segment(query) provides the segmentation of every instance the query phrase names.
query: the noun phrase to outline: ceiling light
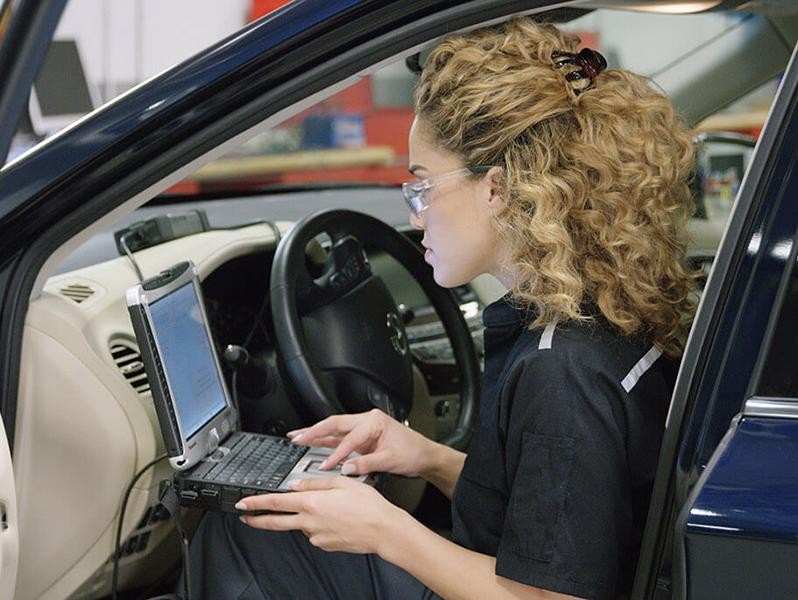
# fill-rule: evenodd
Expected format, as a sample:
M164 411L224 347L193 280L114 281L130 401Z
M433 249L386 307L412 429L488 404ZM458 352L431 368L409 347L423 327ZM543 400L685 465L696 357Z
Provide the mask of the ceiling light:
M681 2L673 3L667 3L660 6L654 6L649 9L656 12L674 14L684 14L698 12L708 10L715 7L720 4L720 0L706 0L702 1Z
M714 8L720 4L722 0L697 0L681 1L663 0L659 2L642 2L638 4L633 3L629 4L624 0L599 0L601 1L588 3L588 6L599 8L621 8L625 10L671 14L684 14L700 12Z

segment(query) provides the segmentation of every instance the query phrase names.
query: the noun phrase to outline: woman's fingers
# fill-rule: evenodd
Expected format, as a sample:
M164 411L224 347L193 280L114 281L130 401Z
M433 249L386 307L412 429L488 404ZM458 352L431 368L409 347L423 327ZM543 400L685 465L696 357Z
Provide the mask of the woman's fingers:
M339 435L317 436L312 437L306 436L299 438L299 434L290 435L294 432L289 432L287 436L292 442L298 445L304 445L314 447L335 448L344 437Z
M368 413L335 415L327 418L309 427L288 432L287 436L295 443L309 446L334 448L335 449L319 468L323 470L329 470L345 459L353 452L368 452L372 449L381 429L378 411L374 410Z
M345 461L341 471L343 475L360 475L390 470L390 462L393 457L393 453L384 450L356 457Z
M332 469L339 463L348 457L352 452L360 450L368 444L371 440L371 433L368 427L356 428L344 437L329 457L324 461L320 467L323 470Z
M361 415L353 414L346 414L344 415L335 415L327 418L317 423L310 427L289 432L287 435L292 441L299 444L312 445L314 440L321 437L336 436L341 436L345 435L355 427Z
M301 515L295 514L268 514L264 515L241 515L240 520L251 527L276 531L286 531L302 529L304 519Z
M322 448L336 448L341 442L343 438L340 436L328 436L314 439L312 445L313 447Z

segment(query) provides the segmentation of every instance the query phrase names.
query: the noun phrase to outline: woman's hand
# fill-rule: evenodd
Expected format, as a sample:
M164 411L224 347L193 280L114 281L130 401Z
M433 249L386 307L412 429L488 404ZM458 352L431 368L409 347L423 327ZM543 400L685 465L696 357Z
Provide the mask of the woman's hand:
M389 537L383 534L390 527L395 527L397 520L411 518L406 512L391 504L372 487L342 476L332 476L298 481L292 487L295 492L269 494L249 497L241 500L235 507L240 510L253 511L268 510L294 514L243 515L240 520L252 527L277 531L300 530L308 537L311 544L327 551L343 551L353 553L380 553L380 545Z
M307 536L311 544L324 550L364 554L373 553L407 571L444 598L553 598L572 598L516 582L496 575L496 557L471 551L439 536L425 527L406 512L391 504L370 486L343 476L301 480L293 488L295 492L269 494L244 498L235 508L251 511L261 510L280 511L290 514L244 515L241 520L252 527L276 531L300 530Z
M342 467L342 474L363 474L375 472L387 472L408 476L422 476L429 467L433 448L436 444L377 409L364 413L331 416L310 427L293 431L286 434L293 442L310 446L336 448L321 466L320 469L332 469L354 451L362 455L345 461Z

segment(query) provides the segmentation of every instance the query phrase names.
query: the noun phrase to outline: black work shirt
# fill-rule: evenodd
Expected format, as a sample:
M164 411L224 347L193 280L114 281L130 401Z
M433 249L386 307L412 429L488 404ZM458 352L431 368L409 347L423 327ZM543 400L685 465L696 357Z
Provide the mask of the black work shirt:
M510 304L506 297L485 308L485 369L479 423L452 498L453 538L457 544L496 557L496 574L532 586L586 598L613 598L630 592L670 397L677 366L641 337L625 337L598 314L591 323L570 323L530 330L526 326L534 317Z

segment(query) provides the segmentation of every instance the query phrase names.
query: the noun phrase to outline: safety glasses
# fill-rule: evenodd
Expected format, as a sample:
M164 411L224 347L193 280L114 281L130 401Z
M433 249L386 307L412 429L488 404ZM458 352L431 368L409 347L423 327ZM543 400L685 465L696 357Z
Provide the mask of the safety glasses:
M402 192L404 199L413 215L419 217L429 206L430 192L433 188L451 180L457 179L472 174L478 174L487 172L492 166L474 166L467 167L433 177L416 180L402 184Z

